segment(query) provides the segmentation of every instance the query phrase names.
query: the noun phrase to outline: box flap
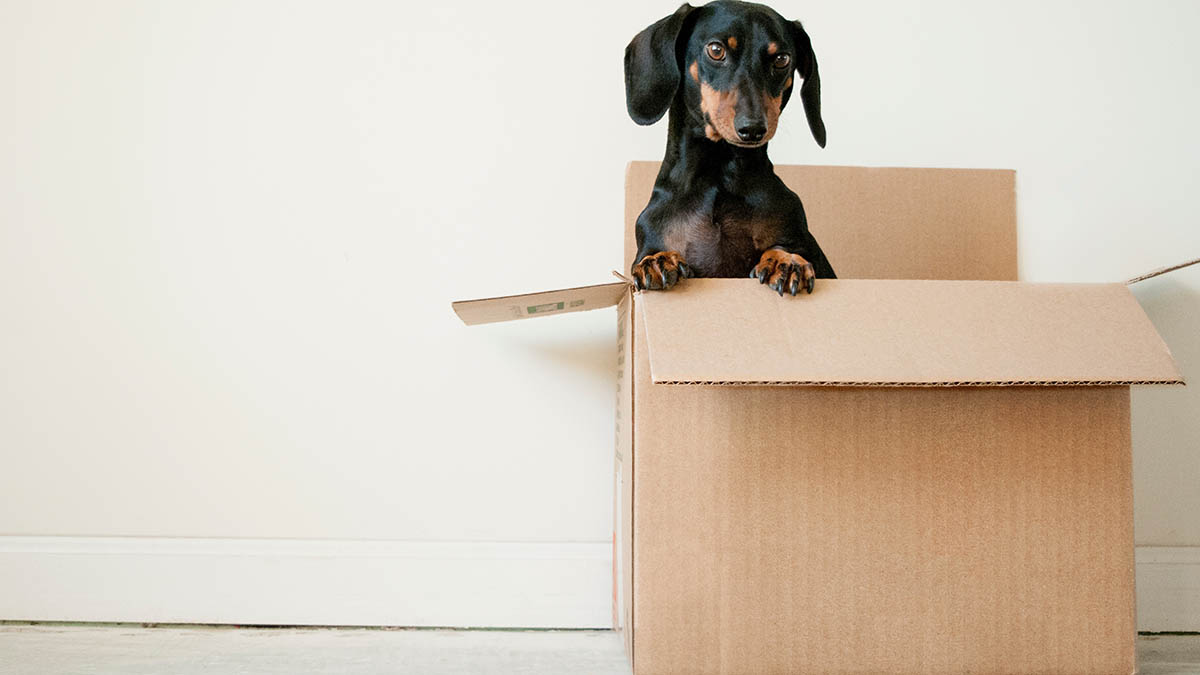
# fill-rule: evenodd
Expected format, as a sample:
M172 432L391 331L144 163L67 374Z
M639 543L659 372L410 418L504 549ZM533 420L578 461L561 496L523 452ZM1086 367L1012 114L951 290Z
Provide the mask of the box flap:
M629 287L626 282L610 283L516 295L452 302L452 309L466 325L473 325L539 317L549 315L606 308L618 304Z
M1128 289L1122 284L1059 284L977 281L821 280L812 295L780 297L753 280L691 279L669 292L640 292L636 297L644 312L652 378L655 383L682 384L878 386L963 386L1169 384L1184 383L1170 352Z
M1200 264L1200 258L1196 258L1188 261L1160 268L1130 279L1125 282L1127 285L1131 285L1194 265Z

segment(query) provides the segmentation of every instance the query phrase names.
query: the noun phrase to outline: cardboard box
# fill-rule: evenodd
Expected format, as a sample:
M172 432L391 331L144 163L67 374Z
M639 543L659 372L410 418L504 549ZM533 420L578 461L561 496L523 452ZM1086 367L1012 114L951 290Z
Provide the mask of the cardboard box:
M618 306L617 531L615 613L636 675L721 673L1133 673L1135 636L1129 385L1183 383L1168 350L1124 284L1038 284L1017 282L1014 173L1007 171L778 166L779 174L804 200L813 230L842 278L819 281L812 296L780 297L752 280L689 279L669 292L632 293L625 282L454 304L455 312L468 324ZM649 195L658 164L634 162L628 170L626 270L633 259L632 224Z

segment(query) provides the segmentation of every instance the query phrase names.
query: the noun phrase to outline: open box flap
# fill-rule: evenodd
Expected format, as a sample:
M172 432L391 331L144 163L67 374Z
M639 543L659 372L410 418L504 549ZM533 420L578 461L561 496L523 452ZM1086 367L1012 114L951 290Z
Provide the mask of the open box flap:
M452 309L466 325L473 325L539 317L548 315L591 310L615 306L629 289L628 282L618 282L508 296L452 302Z
M668 292L643 292L636 295L645 319L652 379L655 383L682 384L879 386L957 386L1183 384L1172 355L1133 296L1123 284L1060 284L978 281L821 280L811 295L780 297L754 280L690 279Z

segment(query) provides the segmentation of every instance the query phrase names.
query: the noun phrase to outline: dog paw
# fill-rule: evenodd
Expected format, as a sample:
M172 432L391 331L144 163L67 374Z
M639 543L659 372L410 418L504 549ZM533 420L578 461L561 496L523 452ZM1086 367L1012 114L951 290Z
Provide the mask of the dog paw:
M637 290L666 290L672 288L678 281L692 276L692 271L686 263L680 253L673 251L666 251L645 256L631 267L631 271Z
M803 288L810 294L813 290L816 276L813 265L799 255L776 249L770 249L764 252L759 262L751 272L749 276L757 279L782 295L786 292L794 296Z

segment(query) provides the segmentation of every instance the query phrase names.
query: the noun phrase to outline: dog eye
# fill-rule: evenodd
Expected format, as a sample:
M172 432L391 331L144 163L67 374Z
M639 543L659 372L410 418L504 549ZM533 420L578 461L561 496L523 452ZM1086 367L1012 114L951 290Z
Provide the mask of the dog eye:
M722 61L725 57L725 46L719 42L712 42L707 45L706 50L709 57L717 61Z
M786 54L779 54L775 56L773 63L773 67L777 69L782 69L787 68L790 64L790 55Z

